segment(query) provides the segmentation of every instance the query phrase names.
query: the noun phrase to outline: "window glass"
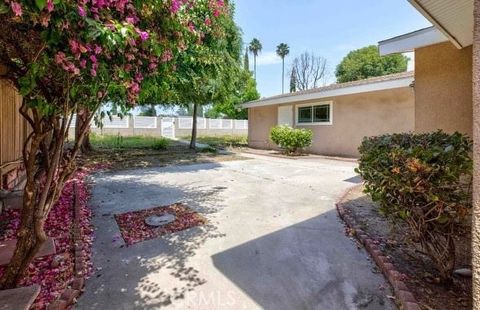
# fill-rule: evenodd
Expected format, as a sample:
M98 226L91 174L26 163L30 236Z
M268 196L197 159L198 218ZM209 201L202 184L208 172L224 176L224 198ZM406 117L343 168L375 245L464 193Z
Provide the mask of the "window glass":
M301 107L299 108L298 109L298 122L301 123L311 123L312 121L312 107Z
M328 105L321 105L315 106L313 107L314 111L314 117L313 122L330 122L330 105L326 104Z

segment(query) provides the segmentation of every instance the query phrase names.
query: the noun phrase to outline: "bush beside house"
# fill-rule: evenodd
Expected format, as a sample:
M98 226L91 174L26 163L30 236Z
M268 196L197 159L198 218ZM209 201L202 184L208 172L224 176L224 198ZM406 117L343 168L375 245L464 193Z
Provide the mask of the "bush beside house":
M425 134L396 134L365 138L359 148L361 155L357 171L365 181L365 192L371 195L372 199L380 204L381 211L393 220L404 220L410 227L411 238L420 244L437 268L440 276L445 281L450 281L455 264L455 251L454 236L459 226L463 224L471 209L470 185L472 178L472 142L468 137L459 133L447 134L441 131Z
M271 129L270 134L270 140L285 151L287 155L291 155L296 153L300 149L304 149L312 144L313 133L311 130L303 129L295 129L288 126L276 126Z

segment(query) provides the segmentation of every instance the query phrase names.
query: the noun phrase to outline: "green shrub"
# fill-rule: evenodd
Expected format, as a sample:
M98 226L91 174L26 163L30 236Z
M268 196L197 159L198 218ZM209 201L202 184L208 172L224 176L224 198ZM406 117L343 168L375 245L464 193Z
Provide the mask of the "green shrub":
M169 140L165 138L157 138L152 144L152 149L157 150L166 150L169 145Z
M303 129L295 129L288 126L276 126L271 129L270 133L270 137L271 141L281 148L284 149L287 154L292 154L296 153L298 149L302 149L307 147L312 144L313 133L311 130Z
M410 236L414 241L419 243L435 265L443 281L450 281L455 262L455 251L454 236L470 212L471 204L470 186L472 177L472 161L471 157L472 143L468 137L459 133L447 134L441 131L423 134L400 134L386 135L364 139L359 149L361 155L357 171L365 181L365 190L380 206L384 214L394 220L398 218L408 223Z

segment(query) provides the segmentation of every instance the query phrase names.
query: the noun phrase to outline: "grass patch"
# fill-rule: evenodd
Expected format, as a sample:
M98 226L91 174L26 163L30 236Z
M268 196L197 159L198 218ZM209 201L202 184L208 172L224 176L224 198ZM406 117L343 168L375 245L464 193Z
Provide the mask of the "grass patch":
M94 148L103 149L142 149L165 150L169 146L170 140L163 137L139 136L131 136L125 137L117 135L106 135L90 134L90 140Z
M215 148L238 147L248 147L248 141L247 136L227 135L221 136L203 136L197 137L197 143L207 144ZM184 140L190 140L190 137L185 137Z

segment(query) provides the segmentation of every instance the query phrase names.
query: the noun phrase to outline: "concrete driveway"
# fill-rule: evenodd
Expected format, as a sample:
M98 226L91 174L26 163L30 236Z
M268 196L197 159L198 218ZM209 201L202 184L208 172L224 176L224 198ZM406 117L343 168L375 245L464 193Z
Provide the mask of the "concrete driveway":
M394 307L386 297L390 292L382 275L371 271L374 267L363 250L359 250L354 243L344 235L343 227L337 216L334 202L341 193L355 182L354 163L317 158L286 159L249 155L251 159L228 162L105 173L96 175L91 204L94 211L93 223L96 229L96 240L93 247L93 260L97 271L87 282L86 291L77 304L77 309L155 309L159 308L194 309L387 309ZM121 239L113 214L165 205L181 201L209 218L209 224L126 247Z

